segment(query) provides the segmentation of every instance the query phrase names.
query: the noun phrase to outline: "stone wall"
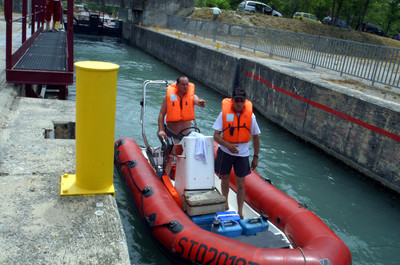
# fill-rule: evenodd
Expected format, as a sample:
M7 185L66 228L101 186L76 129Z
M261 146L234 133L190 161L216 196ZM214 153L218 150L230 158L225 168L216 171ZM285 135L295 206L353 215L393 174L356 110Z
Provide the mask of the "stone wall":
M297 74L298 71L286 70L274 63L266 63L266 60L250 58L223 51L219 51L212 47L158 32L131 24L125 24L123 36L133 44L179 70L225 95L229 95L233 87L238 85L244 88L255 107L265 117L299 137L307 141L389 188L400 193L400 108L399 104L365 96L361 93L329 82L324 82L303 74Z

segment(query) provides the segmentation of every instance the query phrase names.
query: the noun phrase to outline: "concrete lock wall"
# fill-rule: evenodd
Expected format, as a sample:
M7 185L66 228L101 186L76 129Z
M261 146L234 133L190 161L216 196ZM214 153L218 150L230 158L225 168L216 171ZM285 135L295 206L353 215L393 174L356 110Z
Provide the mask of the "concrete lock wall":
M395 191L400 192L400 110L398 104L385 101L375 100L332 83L313 80L298 74L290 69L286 71L280 67L265 63L263 59L255 59L222 51L218 51L212 47L140 27L128 23L124 28L123 36L135 45L181 71L223 94L228 96L234 86L239 85L247 91L249 99L254 103L254 107L264 116L299 137L313 144L347 164Z
M170 14L176 14L185 9L189 7L194 8L194 0L167 0L169 1L161 0L103 0L82 0L78 2L83 4L88 3L105 6L111 6L131 9L142 10L164 11Z
M391 138L400 135L400 112L394 110L395 106L384 104L380 101L370 102L367 98L363 98L339 87L317 84L272 70L266 65L258 64L248 60L243 60L241 75L241 85L245 87L257 110L269 119L305 140L310 142L354 168L398 192L400 191L400 147L399 138L395 139ZM259 78L263 79L260 83Z
M167 15L173 15L185 17L191 15L194 9L194 0L153 0L149 1L143 0L81 0L80 3L89 3L99 5L110 6L117 7L123 9L128 9L129 15L127 16L129 20L137 24L140 22L145 26L150 25L154 25L165 26L167 22Z

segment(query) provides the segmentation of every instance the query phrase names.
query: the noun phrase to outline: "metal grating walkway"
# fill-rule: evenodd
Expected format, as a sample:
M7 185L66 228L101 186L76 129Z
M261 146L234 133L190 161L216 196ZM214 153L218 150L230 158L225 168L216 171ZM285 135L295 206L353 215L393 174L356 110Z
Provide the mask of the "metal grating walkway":
M67 32L42 32L40 35L15 66L14 69L27 70L60 71L67 72L67 59L66 48Z

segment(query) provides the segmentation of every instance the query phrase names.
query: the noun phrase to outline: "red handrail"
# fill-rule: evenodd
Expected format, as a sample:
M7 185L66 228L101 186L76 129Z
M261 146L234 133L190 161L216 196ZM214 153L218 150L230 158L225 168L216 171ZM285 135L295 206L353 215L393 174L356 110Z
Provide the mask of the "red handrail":
M4 7L4 11L6 23L6 70L11 70L14 66L25 53L30 46L44 29L45 0L32 0L31 10L28 14L28 0L23 0L22 5L22 16L13 20L13 0L5 0ZM68 0L67 5L67 58L68 72L73 72L73 12L74 0ZM21 47L16 52L12 53L12 41L13 31L12 24L17 21L22 21L22 26ZM26 30L28 17L31 19L31 35L27 40L27 34Z
M67 3L67 48L68 66L68 70L69 72L73 72L74 67L73 56L74 52L73 47L73 28L74 8L74 0L69 0Z

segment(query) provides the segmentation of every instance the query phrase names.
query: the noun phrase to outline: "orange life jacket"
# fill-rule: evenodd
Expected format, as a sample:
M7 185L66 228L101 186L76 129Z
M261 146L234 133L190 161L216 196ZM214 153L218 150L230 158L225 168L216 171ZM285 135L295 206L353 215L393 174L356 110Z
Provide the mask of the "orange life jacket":
M251 138L251 128L253 109L252 103L246 99L242 112L239 117L238 114L234 112L233 107L233 103L231 98L225 98L222 102L222 107L223 129L223 139L231 143L242 143L249 142Z
M195 87L193 83L189 83L188 92L181 98L179 97L178 93L178 88L175 82L167 87L167 115L166 122L185 121L195 120L194 105L194 93Z

